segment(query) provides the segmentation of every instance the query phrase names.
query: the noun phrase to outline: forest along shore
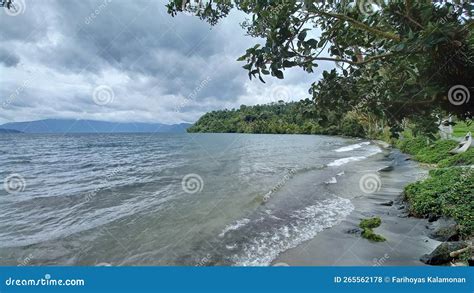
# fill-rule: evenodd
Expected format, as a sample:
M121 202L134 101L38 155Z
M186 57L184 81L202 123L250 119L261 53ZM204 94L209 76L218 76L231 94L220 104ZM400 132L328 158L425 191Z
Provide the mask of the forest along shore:
M323 231L311 240L282 254L274 261L273 265L284 263L291 266L338 265L372 265L376 266L385 265L424 265L419 259L422 255L430 252L441 243L428 237L435 225L427 220L409 217L406 204L402 198L403 189L409 183L425 177L427 173L426 169L421 167L414 161L408 160L408 156L394 149L384 149L383 153L368 159L369 162L359 164L362 172L373 172L378 175L382 184L379 190L373 193L356 196L351 198L355 210L338 225ZM387 240L383 242L374 242L361 237L360 220L378 216L381 220L381 225L374 230ZM341 195L348 194L346 190L341 190L341 186L357 186L357 181L361 178L359 172L346 172L345 176L341 177L340 181L348 181L344 184L330 186L334 192ZM384 167L386 171L376 172ZM371 170L364 170L368 167L375 168ZM385 168L392 165L394 168Z

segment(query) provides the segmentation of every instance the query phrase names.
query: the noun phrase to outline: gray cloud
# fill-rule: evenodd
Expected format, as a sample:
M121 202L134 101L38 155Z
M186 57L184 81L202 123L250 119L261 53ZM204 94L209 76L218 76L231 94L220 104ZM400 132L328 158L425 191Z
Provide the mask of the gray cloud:
M12 52L8 52L8 51L4 49L0 49L0 63L2 63L7 67L13 67L17 65L20 61L20 58Z
M248 79L247 73L235 59L259 40L245 36L239 25L244 16L235 12L214 28L194 17L183 14L173 18L166 13L165 1L122 1L110 0L68 1L50 0L45 1L28 1L25 12L17 16L2 15L0 19L1 30L0 47L10 50L0 50L0 74L6 77L0 92L0 122L28 120L47 118L77 118L122 121L177 123L184 121L191 122L207 111L216 109L238 107L241 103L254 104L274 101L275 87L284 88L294 100L307 97L307 89L320 73L309 75L299 70L288 71L284 81L271 79L265 84ZM104 106L96 105L91 94L98 85L106 85L113 89L114 101Z

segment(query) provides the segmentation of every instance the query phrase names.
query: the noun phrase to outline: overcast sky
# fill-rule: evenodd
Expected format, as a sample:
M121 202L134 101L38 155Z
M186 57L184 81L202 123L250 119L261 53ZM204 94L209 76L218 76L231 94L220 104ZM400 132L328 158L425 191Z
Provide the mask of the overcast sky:
M166 13L165 1L155 0L132 1L120 0L76 1L52 0L16 0L20 9L12 13L0 12L0 123L26 121L49 118L65 118L131 122L156 122L167 123L194 122L206 111L265 103L280 100L296 100L309 97L307 91L312 81L319 80L323 68L331 68L330 62L311 75L298 68L285 72L285 81L267 76L266 85L257 80L249 80L247 72L236 59L259 40L246 36L239 24L246 16L236 12L212 28L206 23L193 16L182 14L174 18Z

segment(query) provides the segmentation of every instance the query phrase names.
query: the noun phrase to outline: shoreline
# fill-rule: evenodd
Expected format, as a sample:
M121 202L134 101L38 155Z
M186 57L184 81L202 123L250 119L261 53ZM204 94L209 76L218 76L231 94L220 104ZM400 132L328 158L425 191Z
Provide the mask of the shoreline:
M384 151L370 159L376 165L380 165L379 169L370 171L377 174L380 178L382 183L380 190L374 193L355 196L350 199L355 208L353 212L337 225L322 231L312 239L282 253L273 261L271 265L308 266L425 266L420 260L420 256L432 252L441 242L428 237L434 224L425 219L409 217L402 195L405 186L426 176L427 172L426 168L418 163L408 159L409 155L403 154L397 149L392 149L373 141ZM386 238L386 242L372 242L360 236L359 220L370 217L380 217L382 221L381 226L375 229L375 233L379 234ZM357 184L360 173L355 172L341 179ZM390 165L394 166L393 170L385 172L376 172L380 169ZM337 191L337 184L333 187Z

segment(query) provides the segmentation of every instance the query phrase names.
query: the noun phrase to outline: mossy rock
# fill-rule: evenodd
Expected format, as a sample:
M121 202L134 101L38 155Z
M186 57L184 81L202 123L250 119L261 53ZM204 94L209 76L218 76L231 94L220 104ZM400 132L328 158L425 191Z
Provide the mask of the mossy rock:
M359 225L359 227L363 229L361 236L371 241L378 242L382 242L387 240L382 236L378 234L374 233L373 229L379 227L381 224L381 219L378 217L373 217L375 218L362 219Z
M362 237L367 239L371 241L378 242L383 242L387 240L382 236L378 234L374 233L372 229L364 229L364 230L361 235L362 235Z
M451 252L459 250L469 245L466 242L461 241L457 242L445 242L439 245L432 253L423 255L420 259L423 263L431 265L441 265L447 263L453 259L450 255Z
M362 219L359 225L362 229L370 228L371 229L379 227L381 224L381 219L378 217L373 217L375 218Z

